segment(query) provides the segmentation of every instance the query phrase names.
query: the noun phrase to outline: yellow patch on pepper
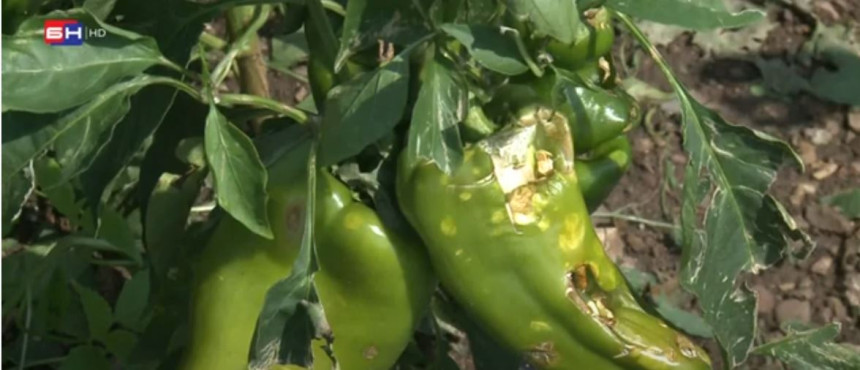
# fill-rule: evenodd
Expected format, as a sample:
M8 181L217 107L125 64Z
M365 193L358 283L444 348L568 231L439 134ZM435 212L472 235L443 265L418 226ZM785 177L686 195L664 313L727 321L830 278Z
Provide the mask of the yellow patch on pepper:
M447 236L454 236L457 232L457 228L454 220L450 216L446 216L441 222L440 227L442 233Z
M586 218L576 215L568 215L564 220L561 232L560 231L558 242L561 249L567 252L572 252L582 245L586 232Z

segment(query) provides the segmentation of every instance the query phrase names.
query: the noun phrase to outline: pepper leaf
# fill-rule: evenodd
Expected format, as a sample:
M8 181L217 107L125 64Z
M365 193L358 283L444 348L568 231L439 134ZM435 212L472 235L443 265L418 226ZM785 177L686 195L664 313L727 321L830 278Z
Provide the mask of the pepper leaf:
M206 156L214 176L217 201L224 210L253 232L267 239L273 239L273 235L267 213L268 196L266 189L268 174L252 142L242 131L223 116L213 103L210 108L206 121L204 136Z
M733 368L746 360L756 335L756 296L739 282L739 275L747 271L757 272L775 263L790 251L790 242L797 239L803 247L797 254L807 255L814 246L808 235L798 229L793 220L776 200L765 193L773 182L779 166L788 161L802 169L802 162L786 143L768 135L749 128L729 124L714 112L697 102L678 81L660 54L626 15L618 14L621 20L657 62L676 92L681 104L685 150L690 157L686 167L681 216L683 244L681 280L683 286L697 296L705 319L709 323L726 354L726 367ZM707 200L703 220L698 216L699 206Z
M89 329L90 338L96 340L105 340L107 336L109 329L113 322L112 310L110 306L101 295L89 288L74 282L72 285L79 295L86 317Z
M789 325L784 329L788 333L785 337L767 343L756 348L753 353L772 356L784 362L792 369L801 370L838 369L855 369L860 368L860 353L844 345L833 343L840 331L841 324L837 322L817 329L810 329Z
M405 1L399 0L352 0L347 3L341 37L340 47L335 62L335 70L340 70L350 56L357 51L376 44L380 40L401 45L409 45L425 35L430 31L422 14L426 14L430 2L426 0Z
M607 6L613 9L637 18L701 31L722 28L738 28L761 20L765 15L764 11L751 9L733 13L727 10L722 0L701 0L697 1L685 0L607 0Z
M529 67L523 60L514 40L503 34L501 28L487 25L442 24L440 29L463 44L478 63L493 71L507 75L517 75L527 71Z
M392 60L375 71L363 74L345 84L335 87L329 94L325 107L325 114L322 122L320 144L320 164L324 166L333 164L357 154L367 146L388 134L401 119L407 103L409 83L409 67L407 57L411 49L406 49Z
M178 98L176 90L168 86L149 86L131 98L131 108L128 113L114 128L109 140L102 145L89 167L80 175L81 186L90 204L97 204L106 189L122 169L131 161L133 156L157 130L176 100L182 103L189 100L187 95ZM122 27L141 34L149 35L155 39L165 57L179 65L185 65L190 57L192 46L197 45L203 24L222 12L217 4L202 4L194 2L165 0L152 0L144 2L125 0L118 0L113 10L114 19L121 19ZM161 173L149 175L149 168L142 168L138 190L144 200L148 195ZM177 131L188 130L204 120L199 119L187 109L183 109L183 116L173 129ZM179 78L178 73L166 68L151 68L148 73ZM160 161L159 165L168 166L170 161ZM172 157L172 150L168 150L165 154Z
M413 164L422 159L428 159L434 161L438 167L446 173L450 173L462 162L463 146L457 124L464 119L468 102L467 92L455 79L455 75L445 60L438 56L428 62L424 70L423 83L413 110L407 146L407 157L408 163Z
M531 21L534 26L537 33L551 36L566 44L571 43L574 39L580 22L579 13L576 1L528 0L509 0L508 2L514 14L520 17L524 17Z
M2 232L0 232L0 236L5 236L11 232L13 222L18 216L22 206L28 195L34 187L31 181L28 180L23 172L10 171L7 175L6 163L5 158L3 162L2 201L2 227Z
M141 329L143 323L142 316L147 307L150 288L150 277L148 270L144 270L137 273L129 280L125 282L116 303L114 313L117 322L128 328L135 330Z
M60 113L36 114L25 112L8 112L3 114L3 174L4 178L22 170L29 162L51 146L58 152L57 157L63 169L62 179L57 181L58 185L66 182L88 167L106 139L111 136L112 128L129 111L129 98L141 89L154 83L174 83L172 79L143 75L130 80L116 84L101 92L84 105Z
M102 23L83 9L73 9L68 11L56 11L44 16L32 18L25 22L14 36L3 36L2 50L3 111L12 110L46 113L62 111L79 105L91 99L121 79L136 75L153 65L165 62L153 39ZM50 19L77 19L87 27L95 26L107 30L106 38L88 39L82 45L74 47L57 47L45 43L42 33L44 21Z
M90 345L83 345L72 348L67 357L64 359L62 365L58 368L61 370L109 370L111 365L107 358L104 349Z
M315 319L319 315L314 315L315 299L313 280L317 267L315 261L314 228L317 182L316 146L314 141L308 154L307 171L307 187L308 191L305 205L304 228L299 254L293 264L290 275L277 282L267 291L263 307L258 320L252 350L253 368L266 367L276 362L309 367L313 360L310 345L316 332L308 329L316 326Z

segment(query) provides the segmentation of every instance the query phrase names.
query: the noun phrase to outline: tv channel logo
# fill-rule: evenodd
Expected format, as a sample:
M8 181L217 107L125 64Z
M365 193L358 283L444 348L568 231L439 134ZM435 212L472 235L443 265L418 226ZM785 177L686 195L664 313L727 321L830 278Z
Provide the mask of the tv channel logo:
M44 43L57 46L78 46L82 45L85 39L91 37L101 38L106 36L106 30L99 28L86 28L80 21L72 19L55 19L44 21Z

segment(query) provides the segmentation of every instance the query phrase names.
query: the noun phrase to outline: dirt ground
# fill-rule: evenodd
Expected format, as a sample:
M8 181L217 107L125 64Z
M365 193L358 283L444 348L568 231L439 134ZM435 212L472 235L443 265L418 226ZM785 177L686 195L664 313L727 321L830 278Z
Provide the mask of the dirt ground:
M747 284L758 294L759 330L762 342L781 336L780 323L796 320L818 326L836 321L842 323L842 333L837 340L860 345L860 223L851 221L834 209L820 204L820 198L848 188L860 186L860 112L807 95L784 96L756 93L763 72L750 60L756 57L772 58L790 58L810 35L815 24L802 9L769 2L753 2L769 11L767 21L775 23L757 50L749 50L749 55L718 55L695 43L692 33L683 33L659 48L683 82L697 99L731 122L756 128L791 143L803 160L806 172L786 167L780 173L771 191L816 243L818 247L806 261L786 260L757 275L748 277ZM680 190L671 187L668 178L672 176L680 182L686 158L681 148L679 116L671 105L645 105L653 115L631 134L634 151L634 165L607 201L604 211L613 211L666 222L679 222ZM677 279L681 251L665 230L616 219L603 219L597 222L615 235L609 241L621 262L655 274L660 282L655 289L676 299L679 305L686 308L694 307L694 302L682 292ZM860 31L860 1L816 1L812 13L826 24L843 24ZM672 91L651 59L643 58L635 72L636 77L665 91ZM767 366L761 359L752 361L751 367ZM622 36L621 48L628 48L631 43Z

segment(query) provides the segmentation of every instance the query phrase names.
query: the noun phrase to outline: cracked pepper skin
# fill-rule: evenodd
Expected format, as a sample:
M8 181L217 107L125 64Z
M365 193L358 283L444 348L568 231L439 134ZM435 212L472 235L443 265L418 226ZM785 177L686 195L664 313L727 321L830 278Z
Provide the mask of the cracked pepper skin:
M645 312L636 302L619 271L605 254L592 226L574 169L574 150L566 118L547 109L537 109L520 116L517 123L466 149L463 165L451 175L444 174L432 163L425 162L412 167L401 159L397 186L398 198L403 212L425 242L435 271L443 286L475 321L501 343L515 350L536 366L547 369L705 369L711 367L708 356L686 337Z
M353 199L350 190L327 172L320 170L318 179L315 232L318 267L314 283L335 340L331 347L341 370L384 370L392 367L410 340L415 326L429 303L435 282L425 251L412 231L387 227L371 208ZM257 321L267 291L273 284L289 275L299 250L302 237L306 202L306 177L302 176L306 155L284 155L269 171L268 193L270 197L268 212L276 238L267 240L254 234L226 214L196 262L193 297L191 339L182 369L248 369L248 355ZM315 356L325 356L324 352L315 350Z

